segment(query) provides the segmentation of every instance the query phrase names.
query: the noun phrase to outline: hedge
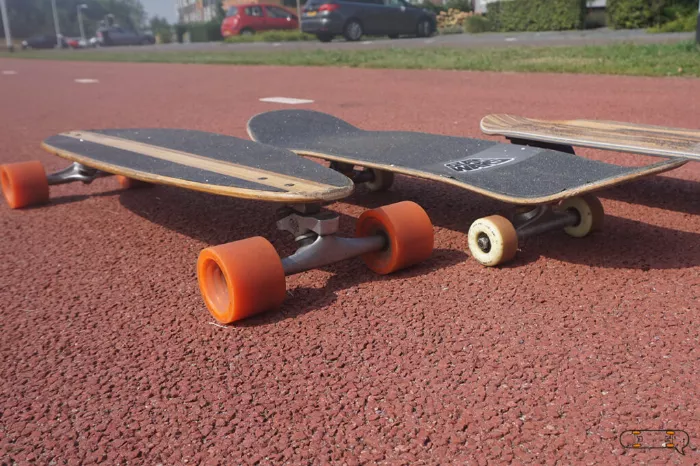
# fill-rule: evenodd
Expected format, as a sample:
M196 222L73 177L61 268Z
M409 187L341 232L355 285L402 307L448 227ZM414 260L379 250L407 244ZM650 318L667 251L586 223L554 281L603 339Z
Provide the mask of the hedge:
M184 35L189 31L190 42L202 42L219 41L223 40L220 29L221 23L218 21L210 21L208 22L204 22L181 24L176 24L175 27L177 42L182 43L184 40Z
M606 7L608 19L608 24L615 29L633 29L646 27L652 24L653 14L651 8L651 2L654 0L608 0Z
M608 24L614 29L629 29L644 28L652 26L659 26L669 22L678 20L697 13L698 0L608 0L606 9Z
M587 11L586 0L506 0L488 4L487 16L493 28L502 31L542 31L582 29Z

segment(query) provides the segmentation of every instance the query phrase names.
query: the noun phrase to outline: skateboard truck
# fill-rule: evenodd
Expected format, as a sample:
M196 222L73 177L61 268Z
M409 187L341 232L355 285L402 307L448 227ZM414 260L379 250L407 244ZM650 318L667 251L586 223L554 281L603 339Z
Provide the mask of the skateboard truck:
M10 207L14 209L46 203L49 199L49 186L78 182L89 184L98 178L112 176L116 176L122 188L133 188L151 186L149 183L109 173L75 162L65 168L47 175L40 161L31 161L6 164L0 166L0 179L3 193Z
M295 253L281 260L284 271L287 276L366 254L382 250L389 245L387 236L380 233L368 237L345 238L336 236L339 224L339 215L332 212L321 212L318 204L305 204L300 207L294 206L284 208L279 211L283 217L277 221L278 229L291 233L300 247Z
M73 162L72 164L64 169L58 171L47 175L46 178L49 186L81 181L85 184L89 184L97 178L100 177L113 176L112 174L100 171L94 168L88 167L77 162Z
M361 170L356 170L353 164L343 162L331 161L328 167L343 174L352 180L356 184L365 184L370 190L375 192L388 190L392 186L394 179L394 173L389 171L372 168L368 167Z
M545 204L534 206L523 206L516 209L511 221L500 215L496 215L479 219L472 224L468 233L468 244L473 257L484 266L494 266L507 262L515 256L520 241L546 232L563 228L566 233L574 237L583 237L601 228L604 217L604 210L599 200L590 194L582 196L566 198L558 204Z
M354 238L338 237L339 215L333 212L321 212L320 205L315 203L286 206L277 211L277 228L292 234L299 248L289 256L281 259L271 242L259 236L210 247L201 251L196 265L200 291L210 312L216 320L225 325L280 306L286 297L286 282L284 277L359 256L370 269L379 274L388 274L425 260L432 254L434 235L432 224L425 211L414 202L404 201L363 212L357 220Z
M562 228L573 226L580 222L580 214L575 209L554 209L548 205L540 205L528 210L520 211L515 214L513 220L518 238L520 240L550 231Z

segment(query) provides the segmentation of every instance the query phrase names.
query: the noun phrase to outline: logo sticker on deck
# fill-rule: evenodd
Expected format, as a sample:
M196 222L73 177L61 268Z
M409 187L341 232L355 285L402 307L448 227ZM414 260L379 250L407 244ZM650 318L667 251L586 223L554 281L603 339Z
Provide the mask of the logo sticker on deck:
M452 162L445 164L445 167L457 172L470 172L508 163L514 160L514 158L471 158L460 161Z

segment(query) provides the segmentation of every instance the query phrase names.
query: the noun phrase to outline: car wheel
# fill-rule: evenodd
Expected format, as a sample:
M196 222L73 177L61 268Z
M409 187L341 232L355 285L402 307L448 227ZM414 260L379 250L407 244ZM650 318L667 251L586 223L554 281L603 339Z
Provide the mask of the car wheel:
M390 34L387 36L391 39L396 39L400 36L397 34Z
M240 35L243 36L250 36L254 34L254 31L251 29L248 28L241 30Z
M427 37L431 35L432 31L432 27L431 22L427 19L424 18L419 21L417 25L417 36L420 37Z
M333 35L327 34L318 34L317 36L318 40L325 43L330 42L333 40Z
M363 34L363 30L362 26L359 21L355 20L350 20L345 26L343 36L349 41L359 41Z

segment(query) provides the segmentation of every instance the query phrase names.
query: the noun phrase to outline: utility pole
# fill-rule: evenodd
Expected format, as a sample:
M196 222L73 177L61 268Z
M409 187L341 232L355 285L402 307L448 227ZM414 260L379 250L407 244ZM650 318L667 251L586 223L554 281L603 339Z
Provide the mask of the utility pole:
M6 40L7 47L10 52L14 52L14 47L12 41L8 15L5 0L0 0L0 12L2 16L3 26L4 31Z
M82 10L88 7L87 4L79 4L77 7L78 20L79 24L80 32L82 41L85 43L86 40L85 35L83 24L82 15Z
M62 45L61 38L60 29L58 20L58 16L56 6L56 0L51 0L54 20L55 30L57 42L56 46L57 48L61 48L61 43Z
M696 44L699 45L700 45L700 0L699 2L698 9L698 13L696 29Z
M296 0L297 17L299 32L302 32L301 16L300 7L300 1L302 0Z

